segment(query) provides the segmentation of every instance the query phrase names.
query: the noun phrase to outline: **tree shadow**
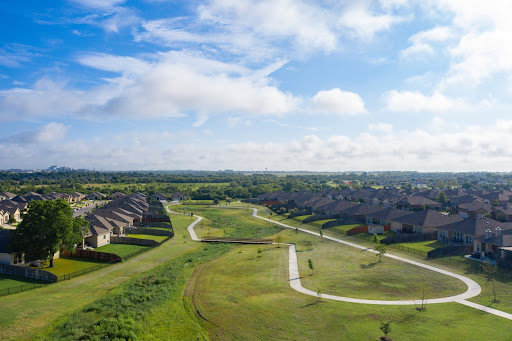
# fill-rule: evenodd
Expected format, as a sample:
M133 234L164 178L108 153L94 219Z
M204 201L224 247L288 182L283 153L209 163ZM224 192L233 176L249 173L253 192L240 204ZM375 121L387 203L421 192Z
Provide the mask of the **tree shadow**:
M375 263L363 264L360 265L361 269L371 269L377 265L379 263L377 262L373 262Z

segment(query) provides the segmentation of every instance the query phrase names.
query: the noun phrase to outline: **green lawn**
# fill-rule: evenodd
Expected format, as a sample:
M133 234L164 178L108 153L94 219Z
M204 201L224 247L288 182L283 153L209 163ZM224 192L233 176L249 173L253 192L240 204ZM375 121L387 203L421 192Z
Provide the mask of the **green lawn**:
M54 260L54 267L52 268L48 267L50 262L46 261L40 269L44 270L59 276L68 274L98 266L100 264L106 264L105 262L101 262L87 259L71 258L63 257Z
M301 222L305 219L312 216L313 215L305 215L301 216L297 216L293 218L290 218L290 220L293 220ZM275 217L275 214L273 214L272 217Z
M375 306L332 301L304 295L294 291L288 284L288 249L264 245L262 253L257 253L258 246L242 246L209 263L200 266L192 278L185 293L185 299L191 302L191 313L197 311L196 317L207 332L209 340L375 340L382 335L379 328L381 322L390 320L392 329L390 336L397 340L474 340L484 335L489 339L499 339L512 332L512 323L502 318L454 303L438 305L429 305L426 311L417 311L414 306ZM169 331L173 329L167 323Z
M408 248L414 249L426 252L428 252L437 248L441 248L445 246L444 245L443 243L439 241L435 241L429 240L431 241L426 241L414 242L406 243L392 244L394 248L395 247L402 246Z
M463 282L451 277L447 276L402 262L384 257L381 263L375 254L328 240L321 240L317 237L303 234L296 234L292 231L283 231L285 241L308 240L315 244L315 251L298 253L299 271L303 279L303 286L314 291L320 290L324 293L348 297L374 299L396 300L421 299L424 289L426 298L435 298L451 296L465 292L468 288ZM309 270L308 259L312 259L314 266L314 271Z
M327 230L334 231L339 233L346 234L346 232L354 228L361 226L363 226L363 224L349 224L345 225L341 225L328 228Z
M29 284L38 284L47 283L47 282L36 280L31 279L22 277L0 274L0 293L1 293L3 289L15 287L18 287L22 285Z
M124 257L137 251L145 249L146 250L150 248L151 247L146 246L126 244L115 244L111 243L94 249L94 251L101 252L113 253L121 257Z
M150 235L142 234L126 234L126 237L128 237L142 239L153 240L159 242L161 242L167 238L169 237L165 236Z
M337 219L323 219L325 220L320 220L309 223L309 224L317 227L320 228L322 227L322 225L328 222L334 221Z

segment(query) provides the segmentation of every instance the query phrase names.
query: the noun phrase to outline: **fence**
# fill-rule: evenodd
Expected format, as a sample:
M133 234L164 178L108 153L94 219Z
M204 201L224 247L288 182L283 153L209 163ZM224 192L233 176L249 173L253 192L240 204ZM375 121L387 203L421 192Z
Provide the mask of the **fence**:
M161 222L147 222L143 221L145 222L135 222L134 221L133 226L137 228L138 227L153 227L166 228L172 230L172 225L171 223Z
M413 248L407 246L401 245L390 244L389 246L398 250L419 255L426 258L427 256L428 258L428 252L421 250L420 250Z
M73 253L69 251L63 251L62 256L75 258L88 259L111 262L117 262L121 261L121 257L117 255L112 253L100 252L85 250L75 250L75 252Z
M436 240L437 238L437 232L430 232L432 233L418 234L401 234L384 238L381 242L383 244L389 245L390 244L403 243L421 241L432 240Z
M303 220L303 223L308 223L316 221L329 219L333 219L333 216L331 215L316 215L309 217Z
M152 247L160 245L159 243L153 240L143 239L134 238L128 237L121 237L111 236L110 241L111 243L116 244L128 244L133 245L150 246Z
M30 290L48 285L47 283L28 283L30 284L25 284L18 286L11 287L3 289L0 289L0 296L4 296L7 295L21 292L25 291Z
M94 266L84 269L80 270L70 273L61 275L57 277L58 281L69 280L76 277L95 271L106 267L112 264L113 263L104 263L102 264L98 264Z
M171 237L174 235L172 231L157 230L153 229L145 228L126 228L124 233L133 234L141 234L150 235L163 236L167 236Z
M57 276L47 271L39 269L33 269L28 267L2 264L0 266L0 273L3 274L15 276L22 277L50 282L57 282Z
M473 245L463 245L461 246L447 246L442 248L438 248L428 252L428 258L435 258L445 256L449 256L465 254L471 253L473 250Z
M294 218L298 216L311 215L311 212L307 211L302 210L304 211L299 211L294 213L290 213L288 217L288 219L290 219Z
M364 225L357 227L351 229L345 232L347 236L354 235L362 233L368 233L368 226ZM372 237L374 236L370 235L368 235Z

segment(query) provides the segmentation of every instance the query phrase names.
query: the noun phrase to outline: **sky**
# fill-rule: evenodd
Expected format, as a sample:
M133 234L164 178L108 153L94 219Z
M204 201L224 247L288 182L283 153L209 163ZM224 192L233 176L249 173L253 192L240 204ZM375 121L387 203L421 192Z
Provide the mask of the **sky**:
M0 128L0 168L43 169L53 165L102 170L211 170L358 171L407 170L428 171L512 171L512 1L491 0L335 0L314 1L300 0L48 0L0 1Z

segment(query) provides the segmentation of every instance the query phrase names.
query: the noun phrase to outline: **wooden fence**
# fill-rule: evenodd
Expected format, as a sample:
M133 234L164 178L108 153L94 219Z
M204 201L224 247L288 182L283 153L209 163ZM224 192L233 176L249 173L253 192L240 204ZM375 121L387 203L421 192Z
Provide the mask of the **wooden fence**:
M57 276L47 271L39 269L33 269L29 267L21 266L17 266L4 264L0 264L0 273L2 274L15 276L22 277L39 280L47 282L57 282Z
M432 240L436 240L437 238L437 232L430 232L432 233L420 234L401 234L387 237L381 240L381 243L387 245L391 244L404 243L421 241Z
M87 250L82 250L78 249L74 251L76 252L64 251L61 256L69 257L85 259L89 259L101 261L112 262L117 262L121 261L121 257L115 254L111 253L93 251Z

